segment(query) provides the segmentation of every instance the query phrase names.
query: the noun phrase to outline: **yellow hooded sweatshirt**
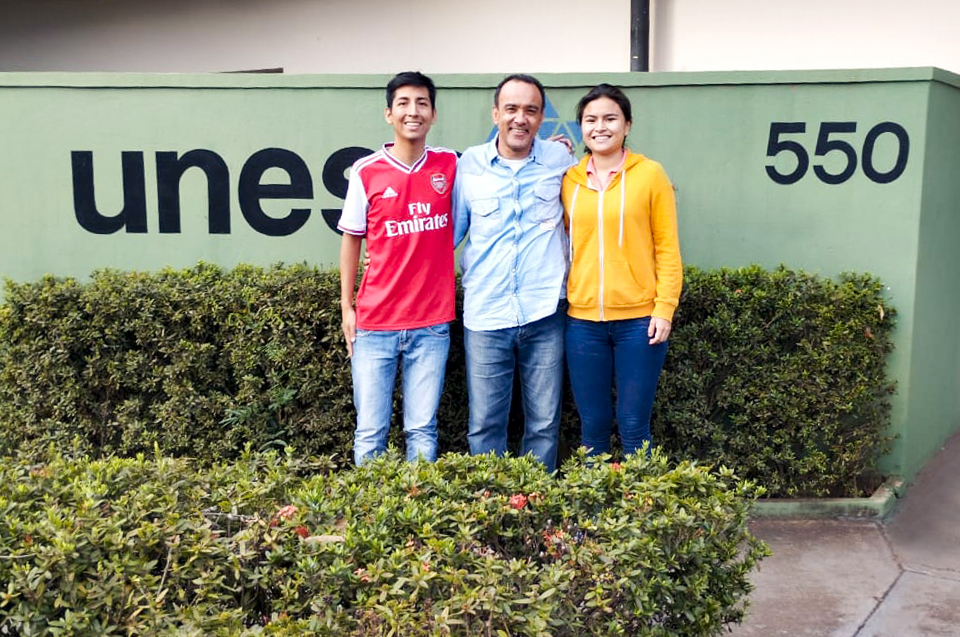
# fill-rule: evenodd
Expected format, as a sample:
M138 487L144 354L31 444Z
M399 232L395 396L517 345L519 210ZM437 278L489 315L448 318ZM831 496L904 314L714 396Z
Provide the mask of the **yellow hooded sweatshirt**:
M628 152L622 170L612 177L605 191L599 191L588 181L587 168L589 155L568 170L563 180L561 196L570 243L570 268L567 285L568 313L571 317L594 321L621 320L651 316L671 320L679 302L683 273L679 245L674 190L661 164L642 155Z

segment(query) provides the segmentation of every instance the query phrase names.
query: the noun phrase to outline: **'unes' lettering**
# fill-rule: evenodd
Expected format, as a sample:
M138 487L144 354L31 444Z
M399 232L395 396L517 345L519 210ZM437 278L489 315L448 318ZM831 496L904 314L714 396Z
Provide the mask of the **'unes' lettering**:
M240 170L236 189L241 215L251 228L266 236L287 236L301 229L310 218L311 208L293 207L282 217L268 215L261 204L264 199L308 200L314 197L313 179L307 165L299 155L287 149L268 148L256 152L247 159ZM195 168L204 174L207 188L208 232L212 234L231 234L230 173L225 160L213 150L195 149L182 154L172 151L160 151L155 154L157 189L157 230L162 234L179 234L181 230L181 180L188 171ZM105 213L97 207L92 151L71 151L74 211L79 226L94 234L111 234L120 231L140 234L148 232L144 153L140 151L121 151L123 207L115 214ZM373 152L360 146L339 149L329 157L323 168L322 180L329 193L341 199L346 196L347 182L344 173L355 160ZM327 225L336 231L341 209L323 209L321 213ZM287 183L263 183L264 174L272 169L283 171L288 179Z

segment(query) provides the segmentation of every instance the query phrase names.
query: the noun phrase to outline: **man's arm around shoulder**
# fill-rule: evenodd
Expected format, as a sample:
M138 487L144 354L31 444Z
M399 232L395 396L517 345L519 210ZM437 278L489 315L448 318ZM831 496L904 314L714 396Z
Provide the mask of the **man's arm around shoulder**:
M544 163L550 166L565 168L575 165L578 161L571 148L566 143L550 140L543 140L544 156Z

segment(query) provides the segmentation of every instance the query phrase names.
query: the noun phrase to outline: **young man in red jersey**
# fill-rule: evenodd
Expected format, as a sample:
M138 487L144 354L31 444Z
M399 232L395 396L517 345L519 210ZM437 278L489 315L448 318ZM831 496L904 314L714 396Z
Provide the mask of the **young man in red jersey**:
M392 411L392 396L398 365L402 367L404 424L408 460L435 460L437 451L436 414L442 390L449 345L449 324L454 318L454 264L451 201L457 158L453 151L427 146L426 137L436 117L436 89L430 78L418 72L402 72L387 83L385 119L394 129L394 141L354 164L338 228L343 232L340 260L343 331L351 361L357 419L354 450L356 464L385 451ZM357 267L364 238L370 261L354 300Z

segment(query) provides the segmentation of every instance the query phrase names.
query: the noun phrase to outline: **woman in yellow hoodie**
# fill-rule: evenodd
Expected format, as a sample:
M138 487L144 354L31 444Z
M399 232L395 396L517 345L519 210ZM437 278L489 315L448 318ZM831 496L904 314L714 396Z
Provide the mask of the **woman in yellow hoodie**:
M588 154L564 176L561 194L570 242L570 268L567 286L568 313L566 332L566 354L574 395L582 423L582 444L594 454L609 452L614 415L613 391L616 387L616 420L625 455L637 451L650 438L650 418L657 384L665 357L672 319L680 297L682 278L674 190L661 164L624 147L633 120L630 101L619 88L601 83L586 94L578 104L577 115Z

